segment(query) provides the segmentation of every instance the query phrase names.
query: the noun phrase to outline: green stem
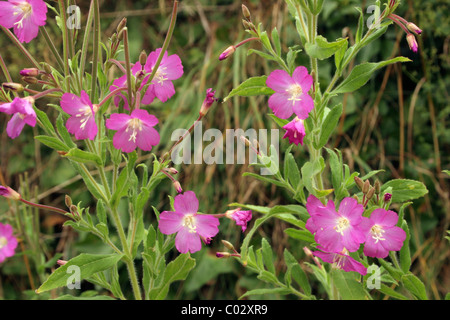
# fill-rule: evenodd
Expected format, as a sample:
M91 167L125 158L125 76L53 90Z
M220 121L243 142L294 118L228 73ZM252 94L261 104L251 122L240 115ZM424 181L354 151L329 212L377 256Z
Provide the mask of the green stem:
M42 27L40 30L48 46L52 52L58 64L61 69L64 69L64 64L63 60L50 37L45 27Z
M98 0L93 0L94 6L93 11L94 9L94 24L93 47L93 52L92 69L91 92L91 99L95 104L96 98L97 75L98 73L98 63L100 43L100 16L99 5Z
M31 54L20 42L10 30L2 26L0 26L1 28L12 41L25 56L33 66L34 67L38 69L42 68L41 67Z
M94 8L94 2L91 2L90 8L89 10L87 22L83 40L81 55L80 60L80 67L79 72L81 73L80 76L80 88L83 88L82 83L83 85L83 81L84 75L86 62L88 49L89 37L92 25L93 16Z
M126 26L123 30L123 41L124 45L125 61L125 66L127 82L127 87L128 95L127 99L128 101L128 105L130 106L130 110L131 112L134 108L132 93L131 80L131 65L129 47L128 30Z
M69 39L68 30L67 26L65 22L67 21L65 0L58 0L62 22L63 30L63 44L64 66L64 74L66 85L65 91L70 92L70 77L69 56Z

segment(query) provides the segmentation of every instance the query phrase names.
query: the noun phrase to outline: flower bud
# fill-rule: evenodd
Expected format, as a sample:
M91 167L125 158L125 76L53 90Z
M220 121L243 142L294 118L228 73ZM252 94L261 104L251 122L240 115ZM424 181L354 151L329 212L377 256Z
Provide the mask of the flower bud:
M16 83L3 83L2 86L5 89L16 92L23 92L24 88L23 85Z
M66 264L67 264L68 261L64 260L57 260L57 264L61 266L62 266Z
M214 92L212 88L208 88L210 89L207 89L206 96L204 100L200 110L200 114L202 117L206 115L213 103L217 101L219 99L215 98L215 90Z
M126 26L127 22L127 18L123 18L120 22L116 29L117 33L120 33Z
M8 199L14 200L17 201L21 200L21 195L17 192L11 188L7 186L5 187L0 185L0 196L2 196Z
M178 193L182 193L183 191L181 186L179 182L178 181L174 181L173 184L174 187Z
M37 77L39 75L40 71L36 68L27 68L20 71L20 75L26 77Z
M147 55L145 51L146 50L143 50L140 55L139 57L139 61L142 66L142 68L144 67L147 61Z
M410 48L414 53L418 52L418 45L415 36L412 34L408 34L407 37L407 41Z
M408 29L418 35L419 35L423 32L422 31L418 26L411 22L410 22L406 25Z
M230 253L226 252L216 252L216 257L219 258L228 258L232 255Z
M385 193L384 198L384 202L387 203L391 201L392 196L393 195L389 193Z
M242 5L242 11L243 15L246 20L251 21L251 15L249 10L248 7L243 4Z
M70 208L72 205L73 204L72 201L71 197L67 195L65 195L65 203L68 208Z
M166 172L172 174L178 174L178 170L175 170L177 169L170 167L172 168L168 168L162 169Z
M379 180L376 180L374 186L375 190L375 194L379 195L381 191L381 184Z
M375 193L375 189L374 187L370 187L368 193L367 191L366 199L367 197L367 201L371 199L374 195Z
M370 186L371 188L369 180L366 180L363 186L362 190L363 194L367 194L369 190Z
M38 79L34 77L28 76L24 76L23 78L22 76L22 81L23 81L28 84L36 84L38 83Z
M357 186L362 192L364 184L364 183L362 179L358 177L355 177L354 179Z
M225 240L223 240L221 241L224 246L228 249L231 250L236 251L233 245L229 242Z
M236 47L235 46L231 46L229 47L224 51L222 53L219 57L219 60L222 61L226 59L230 56L236 51Z

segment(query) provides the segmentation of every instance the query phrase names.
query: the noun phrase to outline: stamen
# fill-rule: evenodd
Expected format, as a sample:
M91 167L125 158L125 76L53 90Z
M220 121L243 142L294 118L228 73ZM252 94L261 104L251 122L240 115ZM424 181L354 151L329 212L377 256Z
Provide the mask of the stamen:
M337 220L337 224L334 228L335 230L343 236L343 232L349 227L350 223L348 219L343 217L342 217Z
M194 215L190 214L187 214L183 219L183 227L187 227L188 228L190 233L196 233L197 231L197 227L195 224L195 219Z
M303 93L303 91L300 85L296 84L295 84L290 87L290 88L286 90L291 96L288 100L288 101L292 101L293 106L294 105L296 101L302 101L301 96Z
M141 131L142 129L142 124L140 119L135 118L131 120L130 120L127 127L126 131L127 133L130 128L132 131L128 141L133 141L135 144L136 140L138 131Z
M5 237L0 237L0 249L1 249L7 245L8 241Z
M378 243L379 240L383 241L387 239L383 238L383 233L385 233L385 231L382 227L378 225L374 225L371 229L372 238L376 240L375 243Z

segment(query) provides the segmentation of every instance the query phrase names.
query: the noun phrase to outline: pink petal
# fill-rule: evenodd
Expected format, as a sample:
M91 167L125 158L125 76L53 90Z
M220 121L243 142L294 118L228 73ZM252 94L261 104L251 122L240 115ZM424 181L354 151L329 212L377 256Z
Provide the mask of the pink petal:
M363 211L364 213L364 207L360 204L358 204L357 200L349 197L345 198L344 198L340 204L339 209L339 214L344 217L348 218L351 222L352 224L356 224L360 223L362 216Z
M174 54L169 56L161 63L160 68L165 68L164 71L168 80L175 80L180 78L183 74L184 73L182 64L181 60L178 55Z
M295 70L292 77L295 82L299 85L301 86L303 92L306 93L310 91L313 81L313 80L312 76L308 74L308 70L304 66L300 66L295 69Z
M196 233L191 232L190 233L189 228L181 228L177 235L175 239L175 245L177 249L180 253L189 253L187 252L193 253L198 251L201 250L201 243L200 236Z
M137 109L133 111L131 115L132 118L137 118L141 120L147 125L152 127L156 125L159 122L157 118L153 115L149 114L146 110L141 109Z
M371 214L370 218L373 223L376 224L384 226L391 227L396 225L398 221L398 216L395 212L391 211L392 210L387 211L384 209L381 208L374 210Z
M22 118L21 118L19 113L16 113L7 124L7 131L6 129L8 136L12 139L14 139L18 137L22 131L25 125L25 123Z
M106 120L106 127L111 130L124 130L128 127L128 122L132 119L129 115L125 114L112 114L109 119Z
M279 93L285 93L287 89L288 90L291 85L296 84L287 72L283 70L274 70L268 77L266 81L266 85L270 88Z
M198 200L194 192L192 191L187 191L183 193L185 194L180 194L175 197L174 202L174 207L176 212L184 214L195 214L198 212L199 204Z
M75 115L80 113L79 109L83 109L87 106L81 100L81 98L71 93L66 93L62 96L60 104L62 109L62 110L70 115Z
M399 251L403 246L403 244L406 238L406 232L402 229L399 227L393 226L395 227L384 229L385 233L384 232L383 237L387 240L381 241L384 248L390 251Z
M203 237L207 238L211 238L215 236L219 231L218 227L220 224L220 222L218 218L208 215L196 214L195 218L197 229L198 234Z
M178 232L183 226L182 227L183 219L184 215L176 212L165 211L160 214L160 216L159 225L158 225L160 232L167 235L172 234Z
M21 13L22 11L19 7L9 2L4 1L0 1L0 25L8 29L13 28L15 23L17 22L17 15Z
M313 110L314 106L314 102L312 98L306 93L301 94L301 100L296 100L293 106L292 107L293 112L301 119L303 120L307 118L308 118L310 112Z
M160 136L157 130L144 124L143 123L142 129L137 136L136 141L137 145L141 150L146 151L151 151L152 147L160 143Z
M130 139L132 133L130 129L127 133L126 128L121 128L123 129L118 130L114 136L113 139L113 144L116 149L121 150L126 153L130 153L136 149L137 145L136 141L133 141L133 139Z
M292 115L293 111L293 105L291 101L289 100L290 96L285 94L278 93L274 93L269 99L268 102L269 106L276 116L282 119L286 119L290 117Z
M162 83L155 83L151 85L157 98L162 102L166 102L169 99L175 94L175 89L173 84L171 81L167 80Z

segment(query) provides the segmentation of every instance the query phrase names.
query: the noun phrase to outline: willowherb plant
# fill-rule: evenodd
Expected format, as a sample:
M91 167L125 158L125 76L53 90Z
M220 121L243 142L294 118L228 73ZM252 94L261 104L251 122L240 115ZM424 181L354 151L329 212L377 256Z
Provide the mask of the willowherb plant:
M8 136L14 140L26 126L38 126L43 134L34 138L54 150L72 164L97 203L94 218L88 213L88 209L66 197L67 210L31 202L9 187L0 186L0 196L37 208L56 212L71 218L64 225L97 236L112 250L110 254L81 254L66 261L58 261L59 266L36 290L40 293L72 284L70 268L77 267L80 271L77 281L86 280L109 290L114 298L125 299L130 296L123 292L118 280L118 263L125 263L135 299L165 299L172 282L185 279L197 263L190 255L209 243L220 232L220 219L230 219L247 234L238 250L226 240L222 242L229 251L217 252L218 259L232 257L258 274L258 278L273 287L246 292L244 296L267 293L292 294L302 299L315 299L308 279L294 253L284 250L286 271L282 280L273 263L273 253L268 241L263 238L260 250L250 245L255 232L270 219L280 219L293 225L285 232L291 237L308 243L303 249L314 264L306 262L330 299L371 298L368 268L378 266L383 279L400 286L417 298L426 298L424 286L410 271L409 230L402 211L410 202L428 192L422 183L410 180L375 181L372 187L369 180L380 171L373 171L361 178L345 164L340 151L325 147L343 111L342 105L332 106L334 97L360 89L378 69L393 63L410 61L404 57L378 62L365 62L349 69L350 64L362 49L383 35L393 21L407 32L407 41L413 52L418 50L414 34L422 33L418 27L394 13L400 1L377 2L378 8L385 8L365 32L362 10L354 45L349 47L348 38L331 42L316 33L324 0L285 0L296 25L300 41L284 55L277 29L272 30L270 39L260 22L256 27L247 6L243 6L244 26L251 37L225 50L218 60L230 59L241 45L260 42L266 51L249 51L279 65L270 74L250 78L230 92L224 103L234 96L269 95L268 106L274 112L270 116L285 132L284 137L292 144L285 153L282 172L274 168L276 150L272 147L268 156L258 146L247 140L247 144L256 151L260 162L254 165L270 170L274 176L252 176L288 190L293 204L268 207L233 203L235 209L219 214L203 214L195 192L184 190L174 176L179 172L170 166L172 152L188 135L183 135L168 151L154 156L153 167L137 162L137 149L147 152L160 143L159 121L151 112L151 104L157 99L164 103L176 93L173 81L182 77L184 70L179 55L167 53L177 17L178 1L174 2L169 28L164 43L149 54L142 52L137 62L131 63L126 18L121 23L106 44L100 40L100 14L98 0L92 0L82 44L79 50L66 23L67 1L59 0L57 9L42 0L0 1L0 24L3 30L24 55L30 65L20 73L26 83L41 85L42 91L35 91L13 81L0 55L1 67L8 82L2 84L0 112L12 115L6 129ZM167 177L179 194L170 200L171 208L161 213L151 204L158 224L144 225L144 210L152 192ZM37 37L40 30L58 65L39 63L22 44ZM0 224L0 262L14 254L17 241L12 235L11 226ZM63 38L63 57L58 51L45 29L49 9L54 13ZM325 90L319 80L319 60L334 59L336 72ZM213 88L207 90L197 121L186 132L191 132L217 100ZM44 97L58 101L47 105L59 112L55 124L35 102ZM307 148L310 159L300 167L291 152L294 146ZM384 283L375 289L395 298L408 298ZM296 66L296 56L306 54L310 60L310 66ZM88 71L87 54L91 32L93 51L92 68ZM114 65L122 73L110 82L106 76ZM180 253L171 262L166 261L166 254L175 247ZM403 204L398 214L389 208L392 203ZM128 202L128 211L119 212L120 201ZM251 228L247 227L255 213L260 215ZM112 165L112 176L107 176L105 168ZM118 55L123 51L126 61L118 61ZM122 216L127 216L128 228L122 224ZM98 170L99 180L93 175L91 169ZM331 175L324 179L327 167Z

